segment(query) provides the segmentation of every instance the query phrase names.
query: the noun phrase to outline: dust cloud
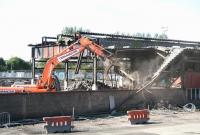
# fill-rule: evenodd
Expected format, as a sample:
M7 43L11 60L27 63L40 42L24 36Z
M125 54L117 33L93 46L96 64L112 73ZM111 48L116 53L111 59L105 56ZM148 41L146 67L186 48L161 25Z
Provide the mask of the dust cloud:
M109 59L107 59L103 62L104 66L104 75L105 79L109 80L109 72L112 66L114 66L116 70L115 69L115 74L117 71L118 75L120 71L124 71L125 73L123 79L122 77L123 86L122 86L123 88L134 89L140 89L145 84L149 81L151 80L151 78L156 71L159 67L162 61L160 60L162 60L158 55L157 57L150 59L146 60L136 59L132 61L129 61L129 64L126 63L119 60L120 59L115 58L111 60ZM132 64L134 65L131 65Z

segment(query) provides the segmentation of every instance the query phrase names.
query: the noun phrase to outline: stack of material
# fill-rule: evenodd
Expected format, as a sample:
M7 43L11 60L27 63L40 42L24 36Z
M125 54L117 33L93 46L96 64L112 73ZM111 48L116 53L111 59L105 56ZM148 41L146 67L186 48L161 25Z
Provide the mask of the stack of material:
M85 81L76 81L71 84L66 90L66 91L79 90L84 90L89 91L87 90L92 90L92 83L93 85L92 81L87 81L89 80ZM113 89L111 87L101 82L97 82L97 83L98 90L109 89Z

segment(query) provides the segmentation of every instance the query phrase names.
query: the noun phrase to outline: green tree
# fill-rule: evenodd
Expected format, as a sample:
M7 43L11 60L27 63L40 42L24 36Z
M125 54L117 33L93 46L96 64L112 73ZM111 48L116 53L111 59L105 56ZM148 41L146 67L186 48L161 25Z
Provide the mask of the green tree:
M83 29L82 27L78 27L74 26L76 27L66 27L62 30L62 34L66 34L69 35L67 34L71 35L76 33L77 32L90 32L90 30L88 29Z
M168 36L167 35L163 33L164 34L161 34L157 37L160 39L168 39Z
M168 39L168 36L164 33L160 34L156 33L153 35L152 35L149 33L142 33L138 32L133 34L128 33L124 34L126 33L122 33L118 31L113 34L120 35L130 36L131 35L136 37L149 38L165 39Z
M152 36L150 33L135 33L137 34L132 34L137 37L151 38L164 39L168 39L168 36L164 33L160 34L156 33Z
M6 71L6 64L5 60L1 57L0 58L0 71Z
M14 57L10 58L7 62L7 69L10 70L27 70L31 69L31 65L30 62L27 62L20 58L16 57Z
M44 68L44 67L46 63L49 59L50 58L42 58L39 60L44 62L36 62L36 67L39 68Z
M145 33L141 33L137 32L138 33L134 34L134 36L139 37L146 37L146 34Z

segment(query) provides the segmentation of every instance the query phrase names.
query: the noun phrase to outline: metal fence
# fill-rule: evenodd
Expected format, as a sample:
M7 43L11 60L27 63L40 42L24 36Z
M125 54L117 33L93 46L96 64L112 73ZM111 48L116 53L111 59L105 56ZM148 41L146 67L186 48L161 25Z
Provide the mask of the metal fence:
M189 100L200 100L200 88L187 88L186 91L186 98Z
M31 71L12 71L10 72L0 72L0 78L31 78L31 75L32 77Z
M6 126L7 128L10 124L10 113L6 112L1 112L0 115L0 126L2 127Z

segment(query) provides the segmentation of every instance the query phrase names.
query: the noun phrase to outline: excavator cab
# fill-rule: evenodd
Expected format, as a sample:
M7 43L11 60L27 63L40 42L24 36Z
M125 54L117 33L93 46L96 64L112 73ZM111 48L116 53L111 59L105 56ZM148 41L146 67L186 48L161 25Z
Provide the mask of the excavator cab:
M47 89L47 91L52 92L62 91L61 90L60 82L58 78L55 74L52 74L49 80L49 85L45 86L45 89Z
M53 84L52 84L56 92L57 91L61 91L60 81L59 80L57 76L56 75L52 75L53 80Z

